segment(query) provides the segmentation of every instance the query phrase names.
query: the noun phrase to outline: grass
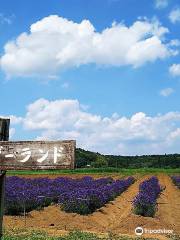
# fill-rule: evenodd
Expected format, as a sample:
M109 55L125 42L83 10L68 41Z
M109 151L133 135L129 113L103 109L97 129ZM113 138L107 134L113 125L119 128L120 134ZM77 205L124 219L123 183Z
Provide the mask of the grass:
M55 175L60 174L64 175L71 174L83 174L81 175L90 174L114 174L118 174L126 176L130 175L143 174L141 175L148 174L156 174L160 173L173 174L179 174L180 172L180 168L173 169L171 168L144 168L134 169L116 168L81 168L83 169L67 170L10 170L6 173L9 175L14 175L12 176L19 175L33 175L37 174L39 175L43 174L48 175Z
M124 235L118 236L111 233L109 233L107 237L97 236L96 234L83 232L79 231L74 231L69 233L69 234L62 236L49 236L46 232L42 231L37 231L18 229L11 229L11 231L6 231L4 237L3 236L2 240L159 240L153 236L153 238L135 237L129 237ZM179 240L180 238L180 236L178 235L169 235L165 236L169 238L169 240Z
M143 238L137 237L133 238L125 236L119 236L109 233L107 237L99 237L95 234L76 231L71 232L67 235L55 237L51 236L48 236L45 232L41 231L30 231L19 229L13 229L15 230L11 230L11 232L6 232L2 240L146 240L152 240L152 238ZM154 237L153 240L155 240Z

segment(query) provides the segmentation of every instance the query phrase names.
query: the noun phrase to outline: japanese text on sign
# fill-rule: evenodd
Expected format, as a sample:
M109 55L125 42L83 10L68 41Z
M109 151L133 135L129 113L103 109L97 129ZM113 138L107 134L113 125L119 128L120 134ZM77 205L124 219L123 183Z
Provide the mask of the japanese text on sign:
M0 169L33 168L53 169L56 168L74 168L75 141L42 141L8 142L0 142Z

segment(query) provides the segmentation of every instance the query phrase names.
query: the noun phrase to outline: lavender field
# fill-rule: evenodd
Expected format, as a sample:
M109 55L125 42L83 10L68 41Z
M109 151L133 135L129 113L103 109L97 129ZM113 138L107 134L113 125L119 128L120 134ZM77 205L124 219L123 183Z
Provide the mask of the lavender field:
M129 186L135 182L135 180L132 176L125 179L114 180L110 177L97 179L96 180L91 177L87 176L80 179L74 179L66 177L59 177L55 179L45 178L38 178L32 179L16 177L8 177L6 183L6 189L5 212L8 215L20 215L24 213L24 211L29 212L36 209L38 210L42 209L47 206L54 204L59 204L61 209L67 212L73 212L81 214L88 214L93 212L97 209L103 206L110 201L114 200L116 197L126 190Z

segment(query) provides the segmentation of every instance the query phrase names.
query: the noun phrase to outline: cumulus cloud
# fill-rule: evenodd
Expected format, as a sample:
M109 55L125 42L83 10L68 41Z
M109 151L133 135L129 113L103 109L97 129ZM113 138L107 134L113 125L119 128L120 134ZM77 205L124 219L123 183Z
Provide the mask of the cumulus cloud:
M168 6L169 0L155 0L155 7L159 9L160 9L164 8Z
M180 128L177 128L175 131L171 132L171 134L169 136L170 139L173 140L171 139L176 140L178 137L180 141Z
M180 8L175 8L177 9L172 10L169 15L169 18L172 23L180 22Z
M174 92L174 89L170 88L166 88L164 89L163 89L160 91L160 95L164 97L168 97L170 95Z
M180 64L174 64L170 66L169 70L170 74L172 74L174 76L180 76Z
M0 61L2 70L6 73L8 77L15 76L34 76L39 75L50 76L54 76L61 70L72 67L77 67L84 64L90 64L92 63L104 66L117 66L130 65L134 67L138 67L148 62L153 62L158 59L163 59L171 55L176 54L167 43L164 42L165 34L168 33L168 29L164 27L156 20L148 21L147 19L135 21L130 27L122 23L113 23L111 27L106 28L101 32L97 32L89 20L84 20L79 23L74 22L56 15L51 15L40 20L31 25L29 33L25 32L21 34L14 40L10 41L5 45L3 54Z
M93 114L84 109L82 104L77 100L63 100L49 101L45 99L39 99L27 107L27 112L23 119L23 127L28 131L32 131L37 134L36 140L77 139L77 146L94 151L98 151L107 154L120 154L124 155L143 154L174 152L179 151L178 140L179 142L180 116L180 112L170 112L163 115L149 116L142 112L135 113L131 117L119 116L116 112L111 116L103 117L99 115Z

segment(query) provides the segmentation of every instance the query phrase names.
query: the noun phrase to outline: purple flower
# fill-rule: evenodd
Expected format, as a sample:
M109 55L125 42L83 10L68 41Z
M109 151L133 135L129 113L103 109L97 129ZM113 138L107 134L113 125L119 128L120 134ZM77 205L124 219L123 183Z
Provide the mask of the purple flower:
M156 206L156 201L159 195L162 190L160 185L159 184L157 177L154 176L143 182L139 185L139 192L135 197L133 200L133 202L134 212L139 215L146 216L153 216L155 212Z
M179 188L180 188L180 176L171 176L171 178L174 184Z
M76 212L82 214L86 214L91 213L116 197L124 191L135 181L133 177L121 180L114 180L111 178L106 178L94 179L91 177L87 176L80 179L75 179L64 177L59 177L55 179L43 178L29 179L25 178L13 177L8 177L6 183L6 193L5 210L6 214L22 214L25 208L27 213L28 212L34 209L40 209L51 204L55 203L59 203L61 206L61 208L68 212Z

